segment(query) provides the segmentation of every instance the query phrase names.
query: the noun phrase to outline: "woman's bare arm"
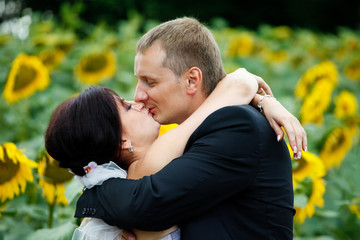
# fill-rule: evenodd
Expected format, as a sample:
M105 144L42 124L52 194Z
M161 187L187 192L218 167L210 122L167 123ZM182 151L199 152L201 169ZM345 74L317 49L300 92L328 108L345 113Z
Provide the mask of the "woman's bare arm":
M218 83L217 87L214 90L196 111L186 120L182 124L160 136L153 144L147 153L144 160L137 163L135 171L132 171L130 178L138 178L155 173L160 170L173 159L182 155L188 139L196 129L205 119L208 116L215 111L225 106L236 105L249 104L258 90L258 85L256 79L244 69L238 69L238 70L228 75Z

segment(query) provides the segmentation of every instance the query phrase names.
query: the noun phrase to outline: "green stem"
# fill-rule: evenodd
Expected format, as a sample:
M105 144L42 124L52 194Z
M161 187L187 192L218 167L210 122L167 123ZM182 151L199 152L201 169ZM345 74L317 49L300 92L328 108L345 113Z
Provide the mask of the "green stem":
M48 224L48 228L52 228L53 222L54 209L55 209L57 195L56 194L56 190L55 190L54 195L55 195L54 198L53 203L50 203L48 204L49 208L49 213ZM56 188L54 185L55 189L57 189Z
M49 211L48 224L48 228L52 228L53 220L53 216L55 207L55 203L51 204L49 202L48 207L49 205Z
M30 108L30 104L28 99L22 99L20 109L22 115L22 119L31 119ZM28 140L29 136L29 126L26 124L20 124L20 129L18 139L19 142L23 141Z

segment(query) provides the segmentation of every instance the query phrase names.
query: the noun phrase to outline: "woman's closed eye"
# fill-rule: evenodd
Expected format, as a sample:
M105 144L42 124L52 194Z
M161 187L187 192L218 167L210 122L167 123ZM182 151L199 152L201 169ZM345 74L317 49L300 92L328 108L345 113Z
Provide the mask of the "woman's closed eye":
M131 109L132 108L132 104L128 103L126 103L126 109L127 111Z

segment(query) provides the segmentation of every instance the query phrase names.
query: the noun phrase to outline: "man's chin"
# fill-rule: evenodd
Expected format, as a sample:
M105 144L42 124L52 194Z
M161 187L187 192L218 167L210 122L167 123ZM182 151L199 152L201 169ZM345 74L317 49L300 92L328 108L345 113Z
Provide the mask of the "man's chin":
M165 125L170 124L168 123L163 119L157 115L154 114L153 117L153 119L161 125Z

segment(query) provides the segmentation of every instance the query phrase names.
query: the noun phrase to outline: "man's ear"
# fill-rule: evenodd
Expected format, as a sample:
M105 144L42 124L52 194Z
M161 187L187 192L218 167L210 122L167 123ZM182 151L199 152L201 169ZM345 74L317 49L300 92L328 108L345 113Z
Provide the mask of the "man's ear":
M196 92L200 91L202 80L202 71L197 67L192 67L185 73L186 81L187 81L186 84L187 93L190 95L194 95Z

